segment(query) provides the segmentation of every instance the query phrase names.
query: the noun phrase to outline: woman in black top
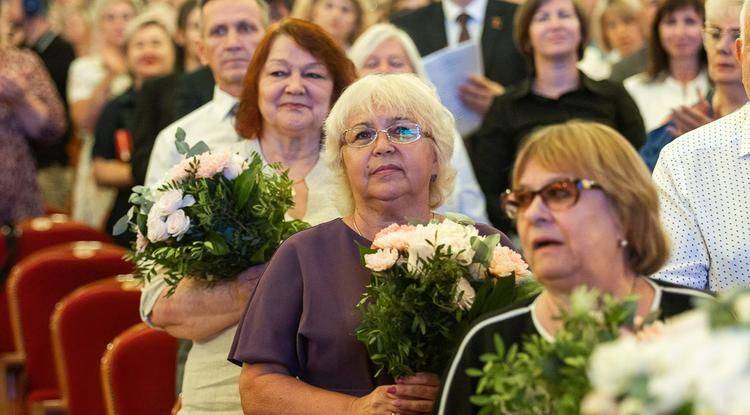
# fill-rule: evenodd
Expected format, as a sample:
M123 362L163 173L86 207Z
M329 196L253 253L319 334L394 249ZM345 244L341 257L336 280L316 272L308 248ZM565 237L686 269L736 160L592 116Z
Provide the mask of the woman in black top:
M692 300L697 297L709 297L707 293L646 278L661 267L669 255L668 241L659 221L658 197L647 168L633 147L618 133L609 127L596 123L573 121L565 124L547 127L532 135L520 150L513 171L513 190L504 194L504 209L509 217L515 219L526 259L544 290L534 299L498 314L484 317L465 336L447 373L439 405L439 414L465 414L477 412L479 408L471 406L469 399L476 391L476 378L469 378L465 373L467 368L482 368L479 355L494 351L493 336L499 334L506 346L520 343L526 335L538 334L551 342L562 323L558 317L569 308L569 294L581 285L621 298L632 295L638 298L637 315L643 317L655 311L662 320L692 308Z
M514 28L517 46L533 66L531 78L509 87L506 92L494 101L474 142L472 152L478 180L486 196L488 213L493 224L505 232L513 228L501 212L499 198L508 185L508 177L518 145L524 137L537 127L558 123L573 119L585 119L609 125L621 133L637 149L645 140L645 132L642 120L635 103L622 86L608 81L594 81L579 71L576 66L583 54L583 49L587 43L587 22L581 9L571 0L528 0L516 12Z
M133 181L130 163L130 154L132 150L132 133L134 125L135 97L144 80L168 74L173 70L175 59L175 47L171 37L171 25L160 14L145 12L130 22L126 30L126 56L129 69L133 77L133 86L127 91L106 104L97 122L95 130L95 143L92 151L94 176L98 184L116 188L118 193L106 224L106 231L111 232L114 225L129 209L128 199ZM130 232L114 237L117 243L127 247L133 236Z

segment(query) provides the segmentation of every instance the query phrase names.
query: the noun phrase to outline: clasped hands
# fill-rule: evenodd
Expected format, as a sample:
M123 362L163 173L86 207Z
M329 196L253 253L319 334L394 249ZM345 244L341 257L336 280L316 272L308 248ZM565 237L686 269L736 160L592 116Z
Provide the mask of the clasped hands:
M439 392L440 382L436 374L420 372L415 375L398 379L395 385L386 385L378 387L371 393L354 401L352 413L359 414L374 415L379 414L390 415L394 414L413 415L431 413Z

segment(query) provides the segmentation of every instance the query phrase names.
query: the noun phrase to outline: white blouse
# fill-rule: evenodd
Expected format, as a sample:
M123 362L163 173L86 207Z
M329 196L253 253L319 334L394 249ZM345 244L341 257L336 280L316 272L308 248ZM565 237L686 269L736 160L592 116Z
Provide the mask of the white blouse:
M709 87L709 81L706 71L702 70L695 78L684 85L670 76L658 77L653 81L645 72L627 78L623 83L624 87L636 102L644 122L647 133L659 127L667 122L672 110L680 105L689 106L694 104L707 95Z

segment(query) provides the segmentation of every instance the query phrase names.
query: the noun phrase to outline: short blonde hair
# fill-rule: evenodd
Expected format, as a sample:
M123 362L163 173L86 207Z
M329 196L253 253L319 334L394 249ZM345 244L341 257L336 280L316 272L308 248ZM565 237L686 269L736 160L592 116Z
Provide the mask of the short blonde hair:
M146 7L141 13L128 22L124 34L126 46L134 34L146 26L157 25L163 29L171 41L176 29L176 12L169 6L163 3L156 3Z
M368 4L363 0L350 0L354 6L357 16L354 28L348 39L349 44L353 43L358 36L371 24L371 13ZM296 0L290 15L292 17L312 22L312 11L316 2L323 0Z
M613 49L606 35L605 16L611 13L619 14L625 18L630 17L639 22L639 16L642 9L642 5L639 0L603 0L598 2L592 13L591 38L595 40L603 51L609 52ZM638 29L645 38L643 31L642 25L638 23Z
M659 219L659 203L657 191L653 183L648 169L632 145L620 134L610 127L593 122L572 121L539 129L525 140L517 156L512 175L513 189L518 187L520 178L529 162L533 161L548 171L569 171L581 178L593 180L599 183L613 205L624 231L624 237L628 242L627 261L632 270L640 275L650 275L661 268L669 256L669 242Z
M354 64L358 72L361 70L368 58L383 42L393 39L399 42L403 48L415 74L424 81L430 80L422 63L421 57L416 46L413 41L406 32L389 23L378 23L368 28L365 32L360 35L348 51L348 55L350 59Z
M413 74L390 74L386 75L368 75L355 82L345 90L331 110L324 126L325 140L323 157L335 178L338 191L336 202L341 214L346 215L352 213L354 208L352 191L348 181L342 155L342 137L344 130L350 127L347 123L354 115L383 113L394 114L408 118L419 124L425 134L431 137L437 158L438 170L436 177L430 182L429 197L430 208L435 208L441 205L452 191L456 173L451 164L454 142L454 119L450 112L441 103L435 90Z

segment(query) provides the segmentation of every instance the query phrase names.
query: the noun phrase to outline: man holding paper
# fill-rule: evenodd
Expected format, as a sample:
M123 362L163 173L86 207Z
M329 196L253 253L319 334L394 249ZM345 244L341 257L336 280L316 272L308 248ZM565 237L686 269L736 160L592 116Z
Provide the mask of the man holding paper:
M504 92L504 86L520 81L526 77L527 69L523 58L517 50L513 42L513 20L517 5L499 0L446 0L441 2L432 3L413 12L393 19L393 23L406 31L415 42L421 55L425 56L446 47L453 47L464 41L473 41L481 44L484 67L484 74L478 73L468 78L459 88L459 95L465 105L483 116L487 113L494 98Z

